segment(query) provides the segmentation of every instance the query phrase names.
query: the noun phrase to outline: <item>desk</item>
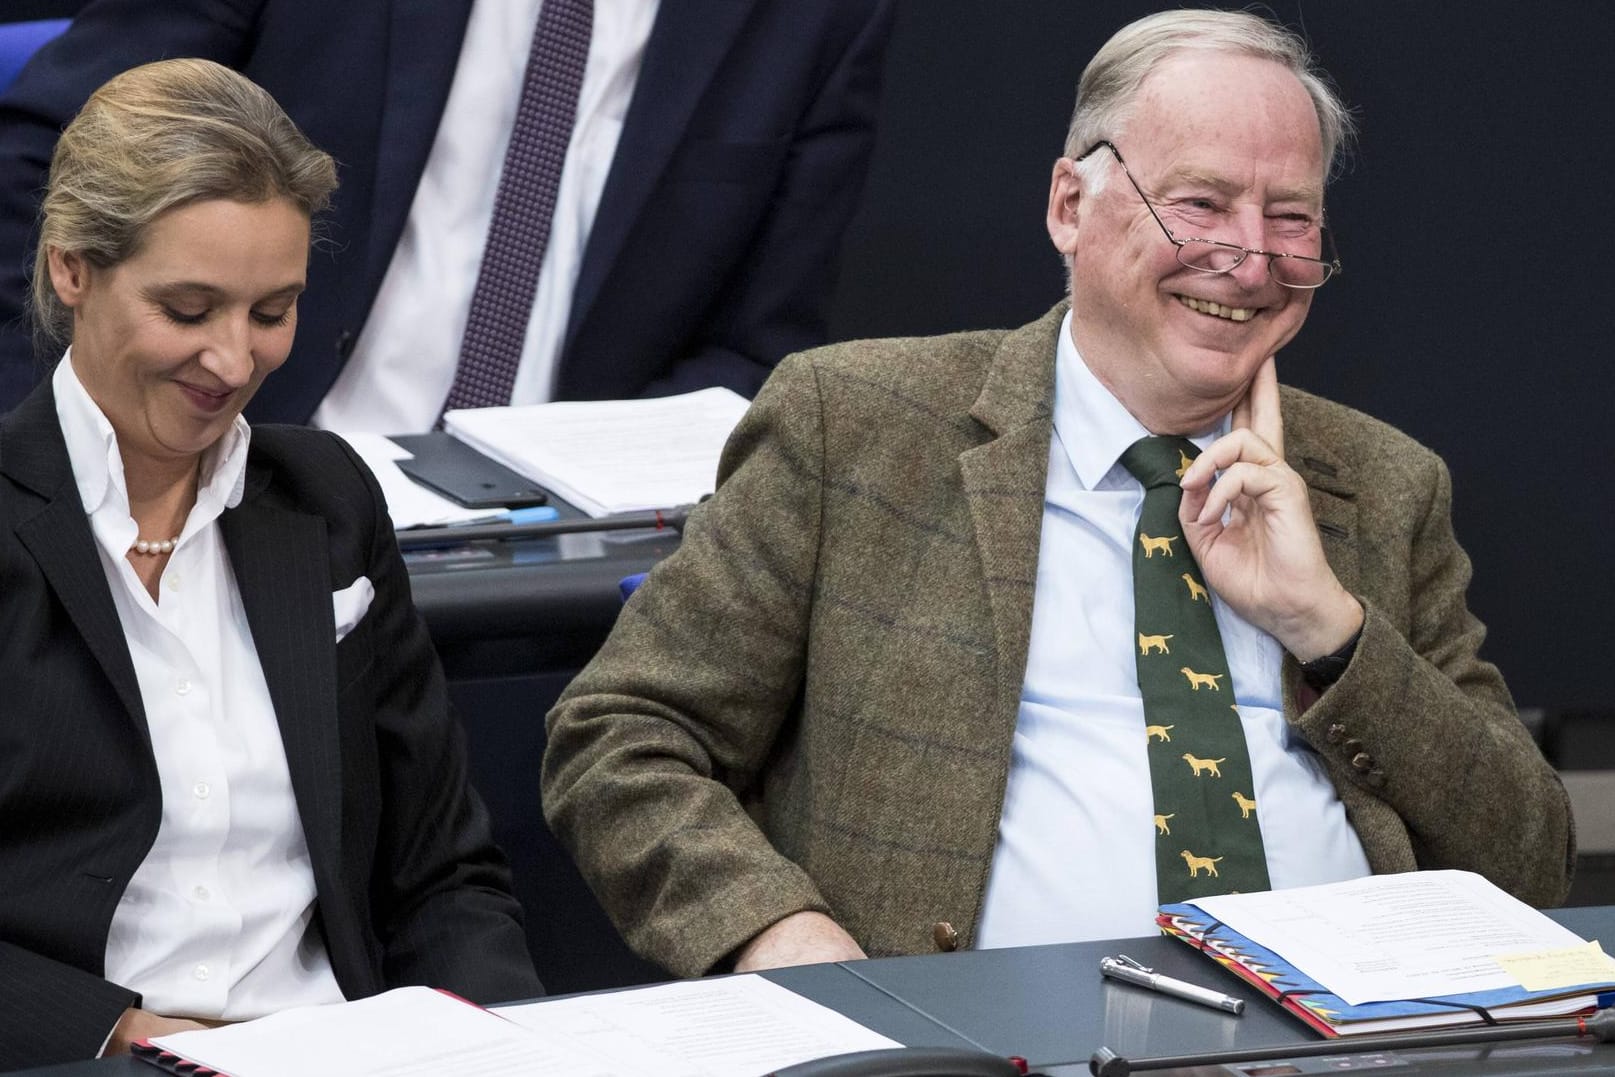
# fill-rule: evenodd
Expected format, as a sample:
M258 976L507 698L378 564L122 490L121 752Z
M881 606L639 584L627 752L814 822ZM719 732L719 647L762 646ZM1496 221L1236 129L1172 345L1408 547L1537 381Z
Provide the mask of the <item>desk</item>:
M1018 1054L1041 1066L1069 1064L1071 1073L1086 1073L1087 1058L1102 1045L1135 1058L1209 1050L1295 1045L1300 1053L1319 1040L1298 1021L1180 942L1155 937L873 960L783 969L764 974L771 980L836 1009L901 1042L918 1046L974 1046L1003 1055ZM1172 976L1222 989L1249 1000L1243 1017L1235 1017L1177 999L1100 978L1098 959L1122 950ZM129 1058L25 1071L32 1077L148 1077L157 1071ZM1615 906L1555 910L1549 915L1585 938L1615 938ZM1615 1044L1581 1051L1566 1041L1568 1052L1533 1072L1589 1072L1590 1063L1615 1069ZM1476 1063L1467 1073L1503 1072L1497 1065Z
M1083 1074L1090 1054L1103 1045L1133 1058L1319 1042L1298 1020L1180 941L1157 938L995 950L850 963L839 966L934 1020L942 1032L936 1039L905 1042L946 1045L950 1035L997 1054L1018 1054L1040 1065L1076 1063ZM1170 976L1214 987L1247 1000L1246 1013L1237 1018L1182 1000L1100 978L1097 967L1101 957L1122 951ZM1615 938L1615 906L1552 910L1550 916L1586 939ZM801 987L785 978L794 970L781 970L768 977L857 1017L858 1012L824 988ZM1615 1070L1615 1045L1605 1045L1604 1066Z
M605 638L621 605L617 583L626 576L646 571L678 546L678 534L668 531L582 532L519 542L483 543L446 549L412 550L405 553L413 595L452 680L510 677L582 667ZM567 517L579 514L568 506L559 506Z

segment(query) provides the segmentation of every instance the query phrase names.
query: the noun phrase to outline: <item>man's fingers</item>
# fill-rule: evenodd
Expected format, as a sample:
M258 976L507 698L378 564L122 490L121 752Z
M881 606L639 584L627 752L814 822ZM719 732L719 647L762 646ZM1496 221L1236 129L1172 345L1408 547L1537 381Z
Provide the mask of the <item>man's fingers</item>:
M1230 427L1231 431L1248 430L1251 425L1251 406L1250 397L1251 387L1248 386L1245 394L1240 397L1232 410L1230 418Z
M1282 455L1251 429L1237 428L1215 441L1198 456L1182 478L1182 485L1187 489L1210 484L1215 472L1223 471L1237 463L1244 462L1265 466L1282 462Z
M1275 357L1270 355L1258 369L1245 395L1236 404L1231 415L1231 428L1235 430L1249 430L1273 447L1282 458L1283 451L1283 432Z
M1209 487L1203 486L1198 486L1191 488L1185 488L1179 507L1179 520L1186 526L1194 525L1200 517L1201 512L1209 495Z
M1271 470L1253 463L1239 462L1226 468L1207 492L1194 518L1196 523L1203 526L1218 521L1236 498L1244 496L1258 499L1279 488L1280 480Z
M1269 356L1258 369L1247 395L1249 403L1249 429L1270 446L1282 460L1284 449L1284 437L1275 356Z

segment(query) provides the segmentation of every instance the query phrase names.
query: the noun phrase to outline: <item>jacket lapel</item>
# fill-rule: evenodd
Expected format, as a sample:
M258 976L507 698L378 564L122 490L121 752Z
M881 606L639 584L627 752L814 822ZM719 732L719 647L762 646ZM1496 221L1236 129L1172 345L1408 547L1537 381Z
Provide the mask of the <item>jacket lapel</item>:
M23 507L15 524L15 534L34 559L150 748L150 738L136 675L87 516L80 499L56 413L53 390L48 379L0 422L0 472L37 497L35 512Z
M323 518L280 507L265 492L269 477L268 469L250 462L242 503L222 514L220 525L247 619L280 728L293 787L321 894L340 892L341 769L335 666L332 637L317 631L320 625L334 633L327 531Z
M472 0L393 0L386 48L385 93L376 145L377 156L369 249L371 262L364 267L365 279L374 282L365 294L373 297L390 262L438 130L463 43Z
M1301 474L1308 487L1310 504L1328 562L1344 587L1354 593L1360 590L1360 552L1357 542L1357 518L1355 481L1349 465L1325 449L1315 446L1288 448L1287 455L1290 465Z
M1066 309L1062 303L1039 321L1010 333L1002 342L971 415L994 435L993 440L959 455L965 497L970 510L991 608L997 648L999 713L1013 726L1024 676L1030 636L1052 420L1053 372L1058 330Z
M567 346L588 312L648 198L662 177L705 90L754 5L755 0L680 0L661 3L644 54L643 62L587 244L574 293L567 332Z

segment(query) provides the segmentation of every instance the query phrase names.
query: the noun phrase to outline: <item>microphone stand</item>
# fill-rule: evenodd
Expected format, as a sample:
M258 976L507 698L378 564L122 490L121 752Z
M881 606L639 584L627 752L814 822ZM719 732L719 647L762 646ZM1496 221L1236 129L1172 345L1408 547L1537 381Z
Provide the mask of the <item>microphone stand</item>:
M1126 1077L1133 1072L1230 1063L1275 1060L1312 1056L1401 1051L1420 1047L1469 1046L1499 1041L1568 1036L1589 1037L1598 1042L1615 1042L1615 1008L1605 1008L1585 1017L1555 1019L1441 1032L1419 1032L1369 1037L1341 1037L1314 1043L1130 1060L1103 1046L1090 1057L1089 1072L1096 1077Z

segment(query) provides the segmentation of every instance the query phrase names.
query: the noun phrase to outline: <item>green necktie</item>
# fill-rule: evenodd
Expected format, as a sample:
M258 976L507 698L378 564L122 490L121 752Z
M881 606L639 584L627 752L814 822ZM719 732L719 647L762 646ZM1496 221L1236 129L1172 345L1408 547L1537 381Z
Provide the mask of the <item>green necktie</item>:
M1146 488L1133 554L1137 671L1144 712L1155 808L1155 832L1159 901L1164 904L1224 893L1269 890L1248 751L1209 594L1183 535L1178 516L1182 493L1178 480L1200 449L1181 437L1147 437L1129 446L1120 461Z

